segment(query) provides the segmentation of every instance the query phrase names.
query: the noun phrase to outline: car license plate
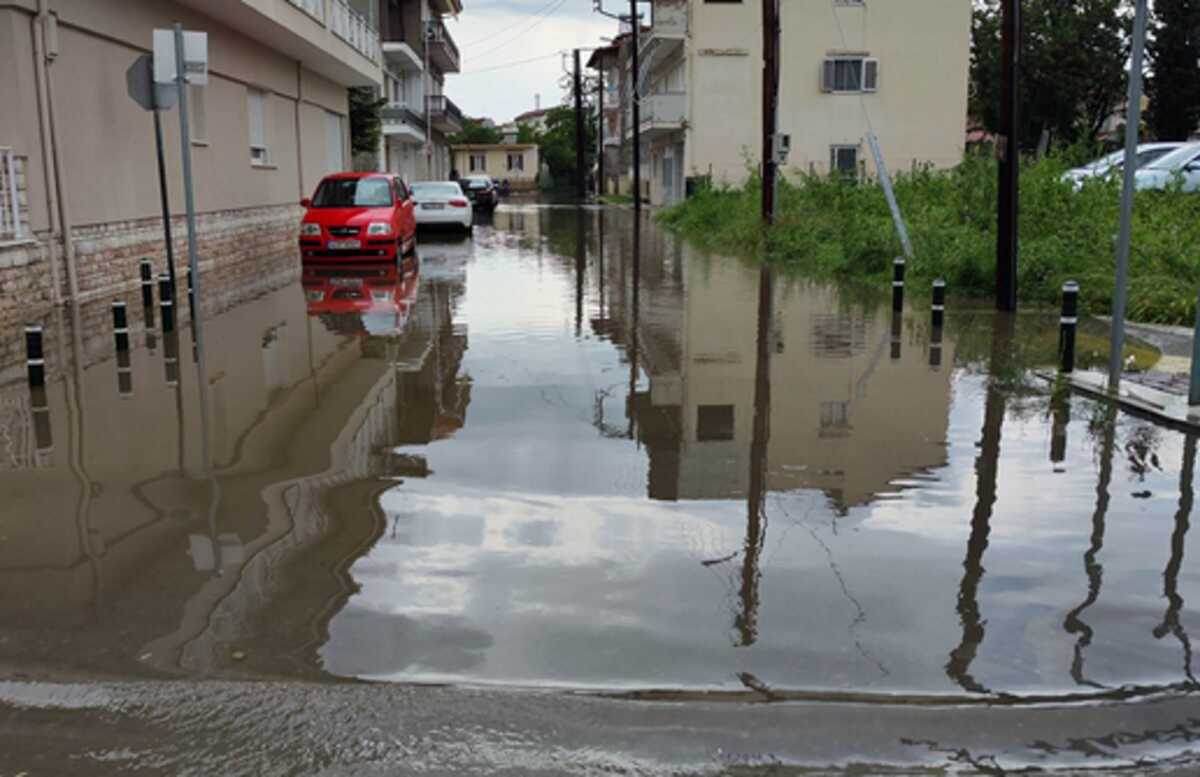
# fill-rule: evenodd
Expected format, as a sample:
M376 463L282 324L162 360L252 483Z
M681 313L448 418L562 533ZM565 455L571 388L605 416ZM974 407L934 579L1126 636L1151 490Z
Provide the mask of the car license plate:
M339 240L332 240L328 241L327 248L330 250L336 250L357 249L361 248L361 241L357 239L343 239Z
M429 210L440 210L444 209L444 204L440 203L426 203L422 205L422 209Z
M361 287L363 283L363 279L360 277L332 277L330 280L331 285L341 287Z

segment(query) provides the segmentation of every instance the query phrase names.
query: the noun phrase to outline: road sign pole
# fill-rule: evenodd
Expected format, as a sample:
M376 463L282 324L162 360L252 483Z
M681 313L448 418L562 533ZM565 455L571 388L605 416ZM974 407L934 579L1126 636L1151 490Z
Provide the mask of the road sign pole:
M176 279L170 209L165 159L163 134L160 109L156 108L152 111L154 123L157 162L160 190L160 199L163 222L167 263L172 286L175 286Z

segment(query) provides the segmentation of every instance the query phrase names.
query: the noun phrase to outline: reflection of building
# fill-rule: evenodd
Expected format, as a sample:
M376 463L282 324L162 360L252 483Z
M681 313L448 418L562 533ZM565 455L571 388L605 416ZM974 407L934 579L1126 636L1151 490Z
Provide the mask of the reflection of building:
M134 403L118 398L112 362L103 362L51 387L50 402L57 443L44 470L0 472L5 504L0 519L0 581L6 592L0 611L0 658L127 670L139 661L161 667L212 668L228 655L227 646L271 638L300 644L332 614L324 605L350 589L341 572L381 530L372 499L377 477L421 474L420 462L390 454L389 447L404 441L450 435L464 423L470 385L458 376L466 336L450 320L462 280L445 274L404 298L410 308L400 327L374 335L361 325L352 338L307 313L303 295L293 283L207 320L211 452L215 481L205 478L200 453L197 390L185 329L180 392L164 384L161 356L140 348L133 353ZM319 563L298 562L315 553Z
M923 343L924 330L910 322L902 334L900 359L891 358L891 315L842 304L834 290L804 283L779 281L776 285L773 324L770 331L771 365L771 407L767 486L770 490L821 489L842 509L869 501L901 477L943 464L950 392L950 369L931 369ZM650 496L668 499L730 498L747 494L753 416L758 275L755 269L729 259L709 259L669 239L664 246L644 250L638 310L637 361L650 383L631 398L640 438L650 451ZM631 300L615 269L608 272L618 337L630 352ZM945 363L953 364L953 347L947 342Z

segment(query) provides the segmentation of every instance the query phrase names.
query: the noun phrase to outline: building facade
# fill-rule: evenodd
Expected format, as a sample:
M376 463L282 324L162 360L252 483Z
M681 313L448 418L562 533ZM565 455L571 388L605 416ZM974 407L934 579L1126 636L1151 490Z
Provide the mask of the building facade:
M902 3L877 0L796 0L781 7L781 81L779 131L791 135L791 153L784 167L785 174L842 172L858 176L874 173L866 136L873 125L889 170L907 170L920 163L948 168L962 159L967 105L971 8L969 0L908 0ZM640 32L638 86L640 96L643 195L655 204L669 204L685 196L688 178L707 178L715 184L739 185L761 161L762 14L759 3L710 0L654 0L652 23ZM634 134L626 98L623 140L628 143ZM628 98L631 69L623 67L624 91Z
M540 162L539 149L536 144L502 143L498 144L473 144L457 145L452 147L454 169L463 177L474 175L487 175L498 182L507 180L514 190L536 189Z
M382 46L384 58L383 94L389 102L383 110L383 146L380 156L383 169L398 173L410 180L445 180L450 176L451 160L447 136L463 131L464 116L445 92L445 75L461 72L461 55L443 17L462 12L462 0L379 0Z
M344 0L170 0L135 2L127 0L17 0L0 5L0 183L11 193L0 202L15 225L0 234L0 329L9 335L32 310L69 299L78 303L137 285L139 259L150 258L158 272L166 268L153 117L126 94L126 71L140 55L150 53L153 29L170 29L175 22L208 34L208 83L188 87L191 143L201 272L294 252L300 198L309 195L323 175L349 166L348 86L378 86L381 76L379 42L366 17ZM177 266L186 261L180 150L179 110L162 112L167 179Z

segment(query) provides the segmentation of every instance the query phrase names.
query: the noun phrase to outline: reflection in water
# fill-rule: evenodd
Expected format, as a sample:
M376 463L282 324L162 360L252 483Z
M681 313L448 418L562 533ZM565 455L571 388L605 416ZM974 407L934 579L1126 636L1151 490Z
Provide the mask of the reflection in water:
M959 645L952 650L945 668L948 676L964 689L976 693L989 693L989 689L972 676L970 669L985 635L985 622L982 618L978 600L979 586L985 572L982 562L991 530L990 523L997 496L997 483L1002 427L1005 415L1006 395L1000 383L1001 377L1008 374L1015 321L1011 315L999 314L994 328L985 404L984 421L979 444L979 453L975 461L976 483L976 498L971 520L971 528L956 607L961 622L962 634Z
M1190 515L1194 501L1193 481L1196 455L1197 437L1193 434L1186 434L1184 455L1180 478L1180 494L1174 529L1171 536L1171 552L1168 564L1163 574L1164 586L1163 592L1169 603L1168 608L1161 623L1152 632L1157 640L1170 633L1179 641L1183 650L1184 672L1191 684L1197 684L1192 668L1192 650L1189 637L1181 621L1184 601L1178 590L1179 573L1183 563L1185 540L1190 524Z
M1088 589L1086 599L1067 614L1063 626L1067 633L1078 636L1075 644L1070 673L1076 684L1099 688L1106 687L1088 679L1084 675L1085 649L1090 645L1094 634L1093 630L1081 617L1084 611L1093 605L1099 596L1102 582L1103 567L1097 560L1097 555L1103 547L1106 518L1110 502L1110 485L1112 477L1116 419L1114 408L1110 404L1099 421L1101 428L1101 439L1097 453L1100 464L1099 478L1096 488L1096 500L1092 518L1092 527L1089 546L1083 557ZM1059 416L1070 412L1068 408L1056 412L1054 422L1056 431L1060 423L1065 427L1066 419ZM1061 433L1065 440L1065 430Z

